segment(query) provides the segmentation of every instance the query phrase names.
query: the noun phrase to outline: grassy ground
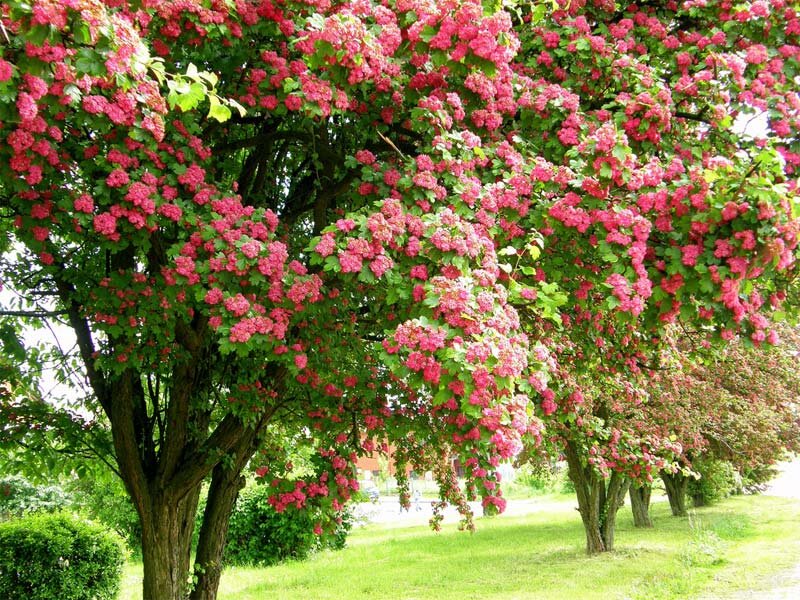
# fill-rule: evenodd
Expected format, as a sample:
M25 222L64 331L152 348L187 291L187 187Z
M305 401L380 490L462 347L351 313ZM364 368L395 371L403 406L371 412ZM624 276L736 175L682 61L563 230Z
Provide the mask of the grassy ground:
M590 558L584 554L583 531L571 498L553 508L526 516L478 519L478 531L472 535L456 531L453 525L437 535L425 527L401 528L371 526L355 532L344 551L323 553L308 561L269 568L231 568L223 575L220 600L320 600L383 599L488 600L534 599L673 600L724 598L741 589L767 589L775 575L800 563L800 514L796 500L759 496L734 497L718 505L694 511L688 519L669 516L666 502L653 505L654 530L634 530L628 510L621 510L614 553ZM140 599L141 566L132 563L128 568L121 600Z

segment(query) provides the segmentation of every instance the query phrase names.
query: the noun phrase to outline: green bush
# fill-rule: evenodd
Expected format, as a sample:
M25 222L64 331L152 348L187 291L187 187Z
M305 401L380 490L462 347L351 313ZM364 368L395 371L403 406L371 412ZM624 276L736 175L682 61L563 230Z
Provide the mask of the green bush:
M227 564L269 566L288 559L303 559L315 551L326 548L337 549L344 547L347 535L352 524L348 515L333 535L322 537L315 535L313 531L316 519L313 512L288 509L279 513L268 503L269 491L265 486L251 486L243 491L231 516L228 533L228 540L224 557Z
M526 488L533 494L539 494L552 491L556 486L556 482L558 478L558 472L556 468L549 464L538 465L525 464L517 469L514 475L513 483L520 487Z
M576 491L574 483L570 478L568 469L564 467L559 473L557 479L557 488L560 493L565 494L574 494Z
M735 470L729 462L707 457L693 461L692 468L701 475L699 479L690 479L687 490L688 495L692 498L693 503L696 507L708 505L728 496L734 491L737 485L737 479Z
M114 534L99 526L81 521L64 514L52 515L34 515L0 524L0 598L34 600L113 600L118 593L124 560L122 541Z
M745 468L742 474L741 488L743 492L754 493L760 493L766 490L770 481L776 477L779 472L775 465L756 465L756 466Z
M112 475L96 476L73 481L69 488L73 497L73 511L88 515L91 519L108 527L117 533L122 537L133 554L137 556L141 554L141 526L135 508L122 483L117 477Z
M36 512L56 512L68 508L72 501L70 495L57 485L40 486L34 485L24 478L19 476L7 476L0 479L0 521Z
M120 480L110 473L94 473L92 477L69 480L60 485L36 485L24 477L14 475L0 478L0 521L16 518L35 513L46 513L67 512L83 515L113 530L121 536L134 554L140 554L141 527L136 511Z

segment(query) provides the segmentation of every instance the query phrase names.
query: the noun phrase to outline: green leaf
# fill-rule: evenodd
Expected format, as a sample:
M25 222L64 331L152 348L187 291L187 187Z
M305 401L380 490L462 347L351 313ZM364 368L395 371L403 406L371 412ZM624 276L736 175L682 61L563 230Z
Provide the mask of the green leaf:
M208 118L218 120L216 121L223 122L229 120L232 114L230 108L220 103L219 99L215 94L209 95L210 106L208 116Z
M621 162L624 162L631 153L629 148L623 145L616 144L612 150L612 156Z
M3 351L6 356L10 356L19 361L25 361L27 354L24 346L17 336L16 333L12 327L8 325L2 325L0 328L0 344L2 344Z
M78 21L73 27L73 37L76 43L82 45L91 43L91 38L89 26L85 21Z
M419 35L422 40L426 42L430 42L433 37L435 37L437 33L436 29L430 25L426 25L422 30Z
M432 400L433 404L437 406L443 404L449 400L453 395L451 391L446 387L441 387L438 391Z
M76 54L75 67L78 72L94 76L105 74L105 66L99 54L93 48L80 48Z
M531 12L531 24L535 25L539 24L547 15L548 10L547 6L543 3L539 3L534 6Z

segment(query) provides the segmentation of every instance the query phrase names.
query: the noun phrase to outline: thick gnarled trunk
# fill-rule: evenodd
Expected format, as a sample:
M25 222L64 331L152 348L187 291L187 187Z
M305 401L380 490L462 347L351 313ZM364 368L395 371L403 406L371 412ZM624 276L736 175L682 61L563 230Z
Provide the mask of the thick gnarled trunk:
M114 383L114 401L110 407L114 443L120 473L139 515L142 528L143 600L215 600L220 579L222 554L226 540L229 519L244 481L241 472L257 448L272 413L266 411L255 425L247 426L231 414L226 416L204 440L195 438L185 424L191 420L201 431L209 427L209 414L191 414L189 397L197 375L191 367L176 370L170 408L166 414L166 424L160 438L162 442L157 451L148 431L146 413L141 409L143 392L135 375L124 376ZM201 486L210 472L211 482L195 563L199 568L191 569L192 538Z
M579 511L584 527L587 542L586 549L589 555L613 550L615 534L617 512L622 505L630 483L624 476L615 472L607 479L603 477L589 465L584 465L578 449L573 443L568 441L565 450L569 471L569 476L575 487Z
M662 471L661 476L664 483L671 510L673 515L682 517L688 515L686 504L686 494L689 481L689 478L681 473L670 473Z
M631 503L632 514L635 527L642 528L649 528L654 527L649 512L652 486L646 483L645 485L631 485L629 492Z
M191 542L200 489L199 486L181 499L168 496L153 496L151 504L140 516L142 527L142 555L144 571L143 590L143 600L181 600L187 597L189 582L188 578L191 555Z

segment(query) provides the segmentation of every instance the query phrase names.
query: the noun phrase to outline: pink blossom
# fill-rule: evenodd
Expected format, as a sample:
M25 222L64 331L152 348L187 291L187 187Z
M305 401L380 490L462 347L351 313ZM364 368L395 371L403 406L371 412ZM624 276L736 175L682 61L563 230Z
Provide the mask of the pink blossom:
M205 178L205 170L198 165L193 164L188 167L184 173L177 176L178 182L184 185L189 189L194 190L204 182Z
M248 258L254 258L260 254L261 248L261 244L257 241L251 240L246 242L242 245L240 249L242 253Z
M426 265L416 265L411 268L410 273L410 277L414 279L418 279L424 281L428 280L428 273Z
M95 231L108 237L118 235L116 232L116 218L108 212L104 212L94 217L93 223Z
M88 214L92 213L94 209L94 205L93 200L88 194L82 194L75 200L73 205L75 210L79 212L89 213Z
M746 54L745 61L750 64L761 64L768 61L768 52L766 47L760 44L756 44L749 47Z
M738 213L738 206L733 202L728 201L722 210L722 217L724 221L729 221L737 217Z
M123 170L118 168L113 170L106 179L106 183L109 187L116 188L122 187L128 184L130 180L128 174Z
M704 249L698 245L688 245L681 248L682 256L682 264L688 266L692 266L696 265L698 258Z
M34 98L28 92L22 92L18 94L16 104L21 118L25 121L30 121L37 117L38 111L38 107Z
M158 213L164 216L173 221L178 222L182 216L182 209L176 205L167 203L162 205L158 207Z
M387 256L382 254L377 256L374 260L372 260L369 266L374 275L379 278L387 271L393 266L393 261Z
M337 229L343 232L348 232L353 230L356 226L355 220L347 218L349 219L340 219L336 221L335 225Z
M355 157L357 161L365 165L371 165L376 162L376 158L374 154L368 150L360 150L356 152Z
M10 80L13 74L13 65L0 57L0 82L4 82Z
M342 273L355 273L360 272L362 265L362 257L348 251L338 252L338 257L340 264Z
M293 111L298 111L302 106L303 101L301 97L293 94L288 96L287 96L284 102L288 110Z
M211 288L206 294L204 298L205 303L211 305L215 305L220 303L223 299L223 295L222 291L218 288Z
M250 302L241 294L237 294L235 296L225 299L224 304L225 308L235 316L240 317L247 313L250 309Z
M321 238L317 245L316 244L315 251L321 256L326 257L332 254L336 247L335 237L332 234L326 233Z

